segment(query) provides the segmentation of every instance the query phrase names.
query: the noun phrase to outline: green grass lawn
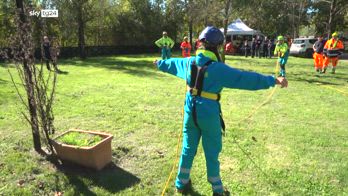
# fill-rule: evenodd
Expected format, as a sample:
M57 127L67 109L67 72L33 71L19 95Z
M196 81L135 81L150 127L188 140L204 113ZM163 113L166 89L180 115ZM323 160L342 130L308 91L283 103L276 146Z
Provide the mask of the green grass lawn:
M60 68L69 73L59 75L55 105L55 124L58 134L72 128L104 131L115 135L112 143L113 157L113 164L99 172L80 168L76 166L57 167L33 151L30 128L21 116L21 106L4 65L0 66L0 195L53 195L57 191L69 195L159 195L171 170L175 155L175 150L182 119L181 112L185 88L184 81L156 70L151 63L157 56L151 55L131 55L127 56L100 57L92 58L85 61L75 60L60 60ZM320 76L314 73L313 60L290 57L287 66L289 85L287 89L277 88L273 97L251 117L238 125L237 122L244 118L269 96L272 90L250 91L227 89L223 91L221 103L227 129L227 136L223 138L223 150L220 157L222 178L225 186L235 195L348 195L348 61L340 61L336 75L328 73ZM266 74L273 74L276 59L257 59L229 56L226 61L231 66L245 70L251 70ZM207 181L204 155L201 145L193 164L192 178L195 195L211 195L211 188ZM167 194L174 195L174 188L172 179ZM16 69L9 68L14 74Z

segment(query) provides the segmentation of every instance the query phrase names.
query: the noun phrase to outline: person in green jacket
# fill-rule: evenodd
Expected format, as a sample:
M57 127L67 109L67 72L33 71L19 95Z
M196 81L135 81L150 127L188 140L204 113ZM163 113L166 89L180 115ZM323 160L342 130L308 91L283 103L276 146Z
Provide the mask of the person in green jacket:
M171 49L174 45L174 41L169 37L168 36L166 31L163 31L163 37L157 40L155 43L159 48L161 48L162 55L162 59L164 60L166 59L170 59L171 53Z
M280 65L280 71L279 76L284 77L285 77L285 65L287 62L289 55L289 50L288 46L286 42L284 42L284 37L282 36L278 36L277 41L277 43L274 51L274 55L278 56L278 61Z

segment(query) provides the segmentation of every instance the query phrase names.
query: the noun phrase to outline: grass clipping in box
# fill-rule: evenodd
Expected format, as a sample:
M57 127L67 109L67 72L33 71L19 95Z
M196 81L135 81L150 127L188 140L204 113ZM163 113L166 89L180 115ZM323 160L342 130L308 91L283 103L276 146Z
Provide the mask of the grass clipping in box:
M111 143L113 136L109 134L100 132L79 130L74 129L66 132L58 136L54 139L52 141L53 146L58 156L61 160L65 160L69 161L88 167L100 170L104 167L111 162L112 153L111 148Z

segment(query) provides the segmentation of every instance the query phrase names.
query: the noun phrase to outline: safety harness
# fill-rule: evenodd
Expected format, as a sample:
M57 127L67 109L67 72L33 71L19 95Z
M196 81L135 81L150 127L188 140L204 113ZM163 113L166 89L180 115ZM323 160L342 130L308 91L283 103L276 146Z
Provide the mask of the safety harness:
M205 73L208 67L213 61L211 60L207 62L202 66L197 66L195 61L194 59L191 68L191 79L189 85L187 81L187 89L189 93L193 96L193 114L192 112L194 122L197 128L200 129L200 128L197 121L196 102L196 97L201 97L219 102L221 95L219 94L211 93L203 91L203 85L204 81ZM220 103L218 103L219 105L219 111L220 121L222 129L223 135L225 132L225 124L222 115Z

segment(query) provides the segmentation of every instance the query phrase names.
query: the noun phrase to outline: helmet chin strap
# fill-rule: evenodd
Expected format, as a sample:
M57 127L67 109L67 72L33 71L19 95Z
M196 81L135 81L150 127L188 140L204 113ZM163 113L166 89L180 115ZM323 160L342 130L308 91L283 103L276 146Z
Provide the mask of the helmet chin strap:
M222 54L222 48L223 50L222 45L218 45L216 48L217 51L216 52L217 54L216 55L218 59L218 62L222 62L222 58L221 60Z

